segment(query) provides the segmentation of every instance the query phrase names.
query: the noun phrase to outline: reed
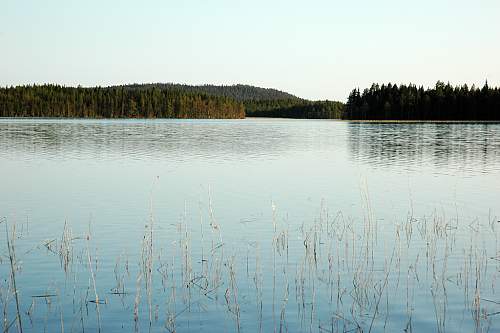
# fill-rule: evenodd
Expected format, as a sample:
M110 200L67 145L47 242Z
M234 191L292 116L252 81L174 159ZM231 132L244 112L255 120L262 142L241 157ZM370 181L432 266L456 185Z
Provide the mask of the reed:
M116 311L119 302L129 319L123 323L138 332L147 327L153 332L161 327L170 332L174 332L207 327L203 320L215 318L229 319L225 327L230 331L371 332L401 330L406 332L419 331L421 316L420 304L426 304L434 314L434 331L444 332L455 328L457 294L466 315L467 327L479 332L496 329L500 301L496 300L496 283L500 274L497 218L490 215L486 221L475 219L465 224L455 215L450 219L438 210L427 216L417 217L412 207L405 217L382 225L376 218L367 193L362 196L364 201L362 218L347 217L341 212L332 214L322 200L317 218L296 223L278 209L275 201L271 202L271 211L263 219L263 235L254 240L245 235L236 241L217 218L209 189L207 206L199 202L199 222L191 223L187 201L179 219L173 227L163 225L154 218L152 201L137 257L137 265L129 265L129 254L121 252L107 270L99 262L90 224L85 243L77 242L69 223L64 222L60 236L43 241L39 247L25 252L30 255L39 250L59 261L61 274L69 286L55 287L55 283L38 294L29 295L29 303L19 291L18 275L21 265L16 257L19 235L6 227L7 249L4 262L9 265L9 276L0 286L0 299L3 315L2 330L6 332L16 327L20 333L30 323L33 329L85 331L95 319L99 330L103 330L102 319L109 314L108 306ZM79 286L78 276L89 277L86 287ZM135 282L135 293L129 294L124 286ZM107 285L109 292L99 292L98 286ZM97 319L90 313L94 305ZM22 304L31 305L23 312ZM103 295L110 295L110 304Z
M102 331L101 330L101 322L100 307L101 301L98 294L96 284L96 279L94 269L92 264L92 260L90 252L90 240L91 236L90 229L90 222L89 225L89 231L86 238L87 242L87 250L88 268L90 272L90 277L95 298L96 299L89 301L95 303L97 318L98 332Z
M10 264L10 274L13 291L16 307L16 318L18 330L21 333L23 332L21 313L20 308L19 291L17 287L16 280L16 275L17 265L15 253L15 248L13 243L11 240L15 239L15 223L12 231L13 237L9 237L9 231L7 222L5 222L6 236L7 245L8 251L8 256ZM11 324L6 326L5 331L9 331L8 330Z

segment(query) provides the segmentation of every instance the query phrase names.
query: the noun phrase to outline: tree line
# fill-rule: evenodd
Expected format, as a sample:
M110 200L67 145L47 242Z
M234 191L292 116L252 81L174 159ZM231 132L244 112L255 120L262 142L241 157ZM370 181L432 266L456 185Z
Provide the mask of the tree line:
M109 87L68 87L57 85L34 85L0 88L0 117L61 117L84 118L243 118L247 115L255 117L318 118L340 118L343 106L341 102L320 101L314 102L301 99L281 91L243 85L227 86L192 86L172 84L141 84Z
M412 85L374 84L369 88L362 91L355 89L350 93L346 104L333 101L308 101L278 90L243 85L225 86L193 86L174 84L141 84L106 87L68 87L57 85L34 85L0 88L0 117L63 117L86 118L222 118L267 117L366 120L500 120L500 88L489 88L487 82L482 88L463 86L454 86L438 81L434 87L426 89Z
M470 88L466 85L454 86L438 81L433 88L425 89L421 86L388 84L384 85L373 84L369 89L364 89L361 94L359 89L354 89L350 94L343 115L343 119L354 120L485 120L500 120L500 89L488 87L487 81L481 89L474 86Z
M299 118L306 119L341 119L344 104L340 102L326 101L311 101L299 98L289 93L274 89L257 87L248 85L231 85L227 86L205 85L194 86L168 83L169 84L146 84L132 85L124 86L130 89L144 89L153 86L163 88L173 88L180 89L184 91L205 93L212 96L222 96L232 98L243 103L246 116L253 117Z
M291 99L285 99L281 100L264 100L258 101L252 100L244 102L246 112L246 116L253 117L264 117L287 118L314 119L340 119L343 113L344 105L343 103L334 101L311 101Z
M232 98L238 101L261 100L301 100L301 99L291 94L276 89L256 87L255 86L239 84L233 85L192 85L169 83L152 83L148 84L132 84L123 86L124 88L131 89L148 89L152 87L163 89L174 89L186 92L206 94L212 96L220 96Z
M23 86L0 88L0 117L63 117L86 118L245 118L245 113L243 103L230 98L221 96L210 96L204 93L188 92L178 89L162 89L155 87L150 87L143 89L128 89L124 87L93 87L89 88L77 87L66 87L58 85L31 85Z

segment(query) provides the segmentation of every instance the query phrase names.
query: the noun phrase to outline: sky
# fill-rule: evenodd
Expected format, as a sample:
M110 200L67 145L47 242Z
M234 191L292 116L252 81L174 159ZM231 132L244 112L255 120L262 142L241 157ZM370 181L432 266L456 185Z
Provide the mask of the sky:
M368 87L373 83L413 83L427 87L439 80L456 84L483 85L486 79L489 84L500 86L500 0L424 0L416 1L394 0L310 1L280 0L180 0L146 1L0 0L0 86L51 83L73 86L101 86L132 83L169 82L192 84L248 84L282 90L307 99L327 99L345 101L351 89Z

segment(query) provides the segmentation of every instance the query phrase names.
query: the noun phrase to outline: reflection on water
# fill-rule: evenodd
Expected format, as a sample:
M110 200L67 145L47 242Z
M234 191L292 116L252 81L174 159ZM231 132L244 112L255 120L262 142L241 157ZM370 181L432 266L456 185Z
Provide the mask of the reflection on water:
M28 122L22 121L0 121L0 155L7 159L10 154L24 153L25 158L40 156L51 158L77 158L82 156L103 159L126 157L137 159L145 158L152 159L171 158L182 159L188 156L199 158L225 159L238 158L255 158L263 154L267 157L280 154L289 149L302 148L300 141L294 142L292 134L281 126L274 126L271 122L266 132L258 132L252 123L229 121L193 121L185 120L175 121L147 120L115 121L111 120L101 121L73 121L69 120Z
M347 145L351 159L377 167L401 168L406 171L416 171L420 168L432 165L441 173L452 173L458 170L474 173L494 171L500 169L500 124L478 123L368 123L312 122L314 126L306 126L296 121L273 122L268 120L258 121L189 121L107 120L103 121L53 120L5 120L0 120L0 158L34 158L38 157L67 159L76 158L114 159L119 158L146 159L160 159L165 158L183 160L188 158L237 159L272 158L292 152L313 150L328 151L340 150Z
M350 123L348 127L349 148L353 159L378 167L400 167L406 170L417 170L430 164L440 169L445 169L445 173L452 173L458 170L465 170L472 173L479 172L486 173L500 169L500 124L491 124L430 123Z
M17 330L17 313L11 271L14 266L24 332L97 331L100 325L103 332L140 331L299 332L456 332L500 330L497 282L500 274L499 246L500 150L500 124L384 124L329 121L261 119L231 120L80 120L0 119L0 231L8 224L17 261L11 266L5 241L0 248L0 304L8 330Z

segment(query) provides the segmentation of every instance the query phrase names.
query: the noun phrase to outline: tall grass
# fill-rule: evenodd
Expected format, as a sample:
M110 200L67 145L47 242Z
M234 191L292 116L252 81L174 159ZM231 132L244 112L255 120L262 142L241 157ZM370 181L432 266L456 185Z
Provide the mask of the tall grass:
M186 203L181 217L174 227L156 222L152 199L150 216L144 228L136 270L129 267L128 255L121 254L116 258L112 269L103 268L91 246L99 241L89 230L84 237L75 237L69 223L64 223L61 237L42 242L38 249L27 251L22 255L45 255L58 257L67 286L47 287L40 294L26 295L18 281L20 271L16 238L22 240L15 227L9 230L6 221L6 253L0 267L8 267L8 277L0 286L4 333L16 328L20 332L54 328L51 318L57 315L60 330L83 331L94 325L98 331L119 325L138 331L156 331L160 328L172 332L213 328L215 318L222 321L214 324L229 331L262 332L274 331L335 332L421 331L433 315L433 331L446 332L455 327L457 313L465 314L464 327L480 332L499 328L500 308L496 287L500 271L497 218L491 215L487 220L460 221L456 216L450 219L438 211L418 218L411 208L408 215L390 224L378 222L367 192L362 195L364 213L360 219L347 217L341 212L330 213L325 202L321 203L317 217L299 224L294 222L272 202L270 211L262 217L261 234L255 239L245 234L253 225L241 224L242 235L223 235L224 224L217 220L210 191L206 207L201 200L198 206L199 222L193 223ZM121 313L129 314L110 324L110 311L117 311L121 302ZM113 281L108 302L99 286L106 285L108 280ZM78 275L86 276L90 281L85 288L79 283ZM51 301L56 296L60 309L56 314ZM85 238L85 246L74 241ZM46 249L45 253L35 253L41 249Z

